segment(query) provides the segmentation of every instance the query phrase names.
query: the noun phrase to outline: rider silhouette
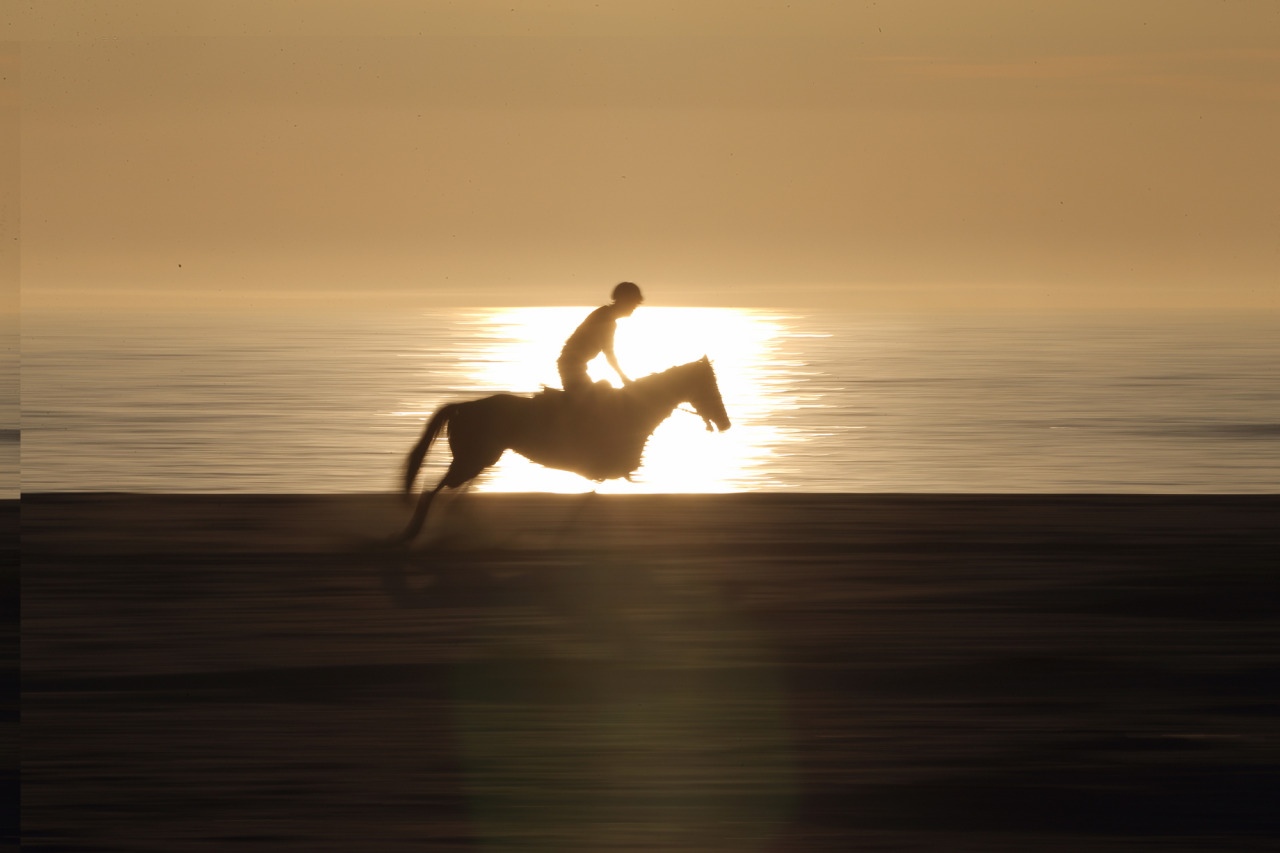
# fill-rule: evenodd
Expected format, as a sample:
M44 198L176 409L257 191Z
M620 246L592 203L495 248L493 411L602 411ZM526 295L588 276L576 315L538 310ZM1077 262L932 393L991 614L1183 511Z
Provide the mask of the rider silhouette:
M613 347L617 318L629 317L643 300L639 287L632 282L622 282L612 290L612 303L593 310L567 340L557 362L563 389L570 394L581 395L594 387L587 373L587 363L602 353L625 385L631 383L617 362Z

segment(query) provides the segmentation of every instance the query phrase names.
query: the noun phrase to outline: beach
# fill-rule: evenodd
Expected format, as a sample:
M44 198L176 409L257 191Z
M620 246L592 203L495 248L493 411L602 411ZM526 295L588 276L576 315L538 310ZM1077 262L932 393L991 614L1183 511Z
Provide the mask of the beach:
M600 850L867 851L1265 850L1280 838L1280 496L828 494L625 495L466 494L448 502L420 542L393 541L409 512L395 495L170 495L45 493L4 504L6 523L21 529L22 842L31 850Z

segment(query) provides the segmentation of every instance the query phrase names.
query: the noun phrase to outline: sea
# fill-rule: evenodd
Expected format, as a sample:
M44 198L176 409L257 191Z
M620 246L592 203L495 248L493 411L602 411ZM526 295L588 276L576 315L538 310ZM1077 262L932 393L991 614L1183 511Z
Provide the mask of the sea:
M1275 493L1280 485L1280 325L1275 316L905 316L751 309L643 307L618 325L619 364L633 377L708 355L734 426L726 432L708 432L698 416L679 409L657 430L634 477L599 484L532 464L510 452L474 488L487 491L1009 493ZM591 306L329 313L23 315L19 341L5 339L0 379L12 393L0 408L0 493L88 491L166 493L361 493L397 490L407 453L431 413L442 404L506 392L530 394L559 383L554 362L560 345ZM443 442L428 457L422 482L433 484L449 460ZM600 358L592 375L619 383Z

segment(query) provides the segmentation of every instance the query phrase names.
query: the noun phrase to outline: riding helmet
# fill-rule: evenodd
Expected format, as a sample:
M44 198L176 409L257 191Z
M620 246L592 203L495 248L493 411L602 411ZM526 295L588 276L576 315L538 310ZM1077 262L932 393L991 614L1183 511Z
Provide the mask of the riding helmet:
M640 290L638 286L631 282L624 281L618 284L612 291L612 298L614 302L619 302L626 301L638 304L643 303L643 298Z

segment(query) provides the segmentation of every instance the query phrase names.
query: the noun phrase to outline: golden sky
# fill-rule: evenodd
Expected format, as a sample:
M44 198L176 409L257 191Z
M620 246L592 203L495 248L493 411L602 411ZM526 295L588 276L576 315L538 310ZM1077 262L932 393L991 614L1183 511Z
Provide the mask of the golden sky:
M227 0L199 3L67 1L31 4L1 33L6 187L20 175L22 308L214 306L243 311L278 304L530 305L598 303L621 278L641 282L652 304L846 308L856 310L1277 309L1280 303L1280 4L1274 0L980 0L784 2L574 2Z

